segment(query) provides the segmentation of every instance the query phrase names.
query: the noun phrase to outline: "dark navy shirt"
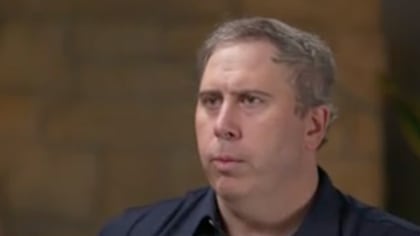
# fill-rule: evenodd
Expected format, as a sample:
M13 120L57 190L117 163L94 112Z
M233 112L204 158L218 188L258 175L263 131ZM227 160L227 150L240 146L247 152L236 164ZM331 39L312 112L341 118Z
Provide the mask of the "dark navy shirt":
M214 191L210 188L203 188L186 194L184 197L165 201L157 204L139 208L132 208L113 220L101 230L100 236L221 236L226 235L223 229L222 222L217 206ZM332 184L325 172L320 169L319 174L320 180L310 208L303 222L294 236L420 236L420 228L399 218L359 202L351 197L340 193Z

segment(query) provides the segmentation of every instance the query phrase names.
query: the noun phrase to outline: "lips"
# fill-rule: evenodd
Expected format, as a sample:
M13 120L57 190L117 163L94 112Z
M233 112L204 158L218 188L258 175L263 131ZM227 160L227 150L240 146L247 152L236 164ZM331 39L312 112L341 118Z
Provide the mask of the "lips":
M219 155L212 157L211 160L212 161L229 162L241 162L243 161L238 158L236 158L230 155Z
M222 172L226 172L231 171L238 167L243 161L237 158L227 155L221 155L211 158L210 162L214 165L216 169Z

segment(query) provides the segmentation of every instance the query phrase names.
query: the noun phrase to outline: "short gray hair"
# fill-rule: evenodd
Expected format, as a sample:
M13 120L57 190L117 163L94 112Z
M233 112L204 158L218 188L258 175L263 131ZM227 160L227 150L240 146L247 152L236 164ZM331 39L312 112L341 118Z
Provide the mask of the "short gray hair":
M326 44L315 35L298 29L276 19L259 17L252 17L233 20L223 23L212 32L206 40L199 51L198 56L197 66L199 78L201 79L208 61L217 48L221 44L234 42L266 40L274 46L278 51L278 56L274 60L275 62L286 63L291 66L294 72L292 80L292 84L296 92L297 106L295 110L297 114L303 117L310 108L322 105L327 105L331 112L329 125L336 117L336 110L331 101L332 93L332 89L335 79L335 63L334 58L330 49Z

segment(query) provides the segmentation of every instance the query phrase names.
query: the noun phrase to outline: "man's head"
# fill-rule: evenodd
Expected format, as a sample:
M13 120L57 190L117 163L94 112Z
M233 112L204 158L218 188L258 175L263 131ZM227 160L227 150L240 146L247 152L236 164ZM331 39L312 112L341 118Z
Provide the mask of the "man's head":
M324 140L327 127L335 115L331 103L331 89L334 79L334 62L329 48L316 37L289 26L277 20L264 18L249 18L227 22L215 30L205 42L199 54L198 66L200 79L200 84L196 115L196 128L198 147L202 163L212 185L218 192L248 193L258 185L262 188L271 188L301 172L308 165L315 165L316 161L312 157Z

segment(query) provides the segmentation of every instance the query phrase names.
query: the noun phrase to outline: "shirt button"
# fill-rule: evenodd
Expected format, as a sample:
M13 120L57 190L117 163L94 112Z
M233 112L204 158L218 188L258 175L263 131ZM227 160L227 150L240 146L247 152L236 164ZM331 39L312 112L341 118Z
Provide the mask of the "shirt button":
M215 225L213 220L212 219L208 219L208 223L214 227Z

